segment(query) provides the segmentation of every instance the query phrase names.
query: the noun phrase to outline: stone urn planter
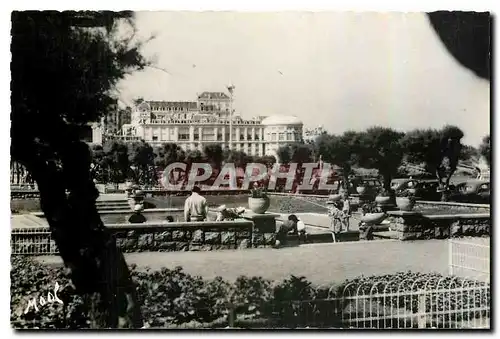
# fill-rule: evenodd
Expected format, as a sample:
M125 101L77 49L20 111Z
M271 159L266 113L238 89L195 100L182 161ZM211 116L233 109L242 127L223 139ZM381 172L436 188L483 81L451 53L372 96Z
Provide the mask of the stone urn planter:
M366 192L366 187L364 186L357 186L356 189L357 193L361 195L365 194Z
M390 205L390 196L376 196L375 198L375 202L380 206Z
M133 184L134 183L128 182L125 185L125 191L127 195L127 197L131 197L133 194L133 189L134 191Z
M361 216L361 222L362 222L366 225L377 225L381 223L386 217L386 214L382 212L377 212L379 213L366 213L365 215Z
M135 202L135 204L142 204L144 200L145 195L143 191L141 190L137 190L132 193L132 197Z
M342 195L338 193L339 194L332 194L328 196L328 201L334 201L332 202L340 201L342 197Z
M396 197L396 204L398 208L402 211L411 211L413 208L415 204L415 200L411 199L408 197Z
M265 213L270 206L270 201L269 197L265 197L255 198L249 197L248 200L249 209L253 212L258 214L262 214Z

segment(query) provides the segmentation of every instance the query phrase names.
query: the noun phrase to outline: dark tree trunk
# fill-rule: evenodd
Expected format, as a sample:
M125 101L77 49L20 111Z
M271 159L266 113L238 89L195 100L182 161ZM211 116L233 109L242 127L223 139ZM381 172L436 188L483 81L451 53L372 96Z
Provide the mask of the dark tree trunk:
M38 184L41 207L50 226L51 232L66 266L71 270L73 282L78 292L91 302L91 327L96 328L120 328L124 327L137 328L142 326L142 319L134 285L131 279L130 273L122 254L117 247L115 238L104 226L98 213L95 203L98 193L90 174L90 156L88 148L84 143L76 142L69 145L64 145L57 163L46 156L38 158L34 147L30 147L31 152L19 152L20 158Z
M345 190L345 191L349 196L349 175L351 171L351 167L349 165L345 165L344 164L342 173L343 181L342 185Z
M383 173L383 186L384 190L389 191L391 188L391 183L392 177L390 173Z
M20 183L20 172L19 163L16 162L15 169L16 167L16 184L19 185Z

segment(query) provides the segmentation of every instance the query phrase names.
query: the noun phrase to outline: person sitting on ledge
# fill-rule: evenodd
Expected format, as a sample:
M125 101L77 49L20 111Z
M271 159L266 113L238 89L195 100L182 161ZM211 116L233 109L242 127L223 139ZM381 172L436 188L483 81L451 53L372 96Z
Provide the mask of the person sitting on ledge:
M226 205L221 205L217 210L217 211L216 221L224 221L225 219L224 213L227 209Z
M305 224L301 219L297 218L297 230L299 238L299 244L302 240L303 243L307 242L307 235L306 228Z
M131 223L143 223L147 221L146 217L141 213L143 210L143 206L139 204L136 204L134 207L134 213L129 217L128 222Z
M186 199L184 209L184 217L187 222L194 221L203 221L207 219L208 213L208 207L206 199L200 195L201 191L200 187L196 186L192 189L192 194Z
M280 245L285 245L287 242L287 235L292 234L297 234L297 224L298 218L294 215L290 215L287 220L281 223L278 228L276 232L276 242L275 247L280 247Z

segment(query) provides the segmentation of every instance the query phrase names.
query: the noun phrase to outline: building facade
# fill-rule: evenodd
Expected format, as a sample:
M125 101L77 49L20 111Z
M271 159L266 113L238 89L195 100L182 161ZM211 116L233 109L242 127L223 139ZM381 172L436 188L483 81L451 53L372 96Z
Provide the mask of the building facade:
M303 124L296 116L283 116L277 115L275 116L269 116L261 121L264 131L264 139L267 145L266 148L266 155L272 155L276 156L277 150L282 146L293 143L303 142L302 134L303 132Z
M256 117L249 119L244 119L239 115L233 112L232 119L232 131L230 131L230 124L232 104L229 96L222 92L204 92L198 96L198 102L143 101L132 109L131 122L122 126L121 135L117 138L127 142L143 140L155 147L165 143L176 143L186 151L193 150L203 151L206 145L215 143L220 144L222 148L229 148L230 133L232 133L232 149L254 156L275 155L278 148L284 144L302 141L302 123L298 118L287 116ZM102 141L103 137L99 135L99 128L94 128L95 138Z
M314 142L318 136L322 135L322 134L326 133L326 131L320 124L320 126L310 129L305 129L303 135L304 142L308 143L310 142Z

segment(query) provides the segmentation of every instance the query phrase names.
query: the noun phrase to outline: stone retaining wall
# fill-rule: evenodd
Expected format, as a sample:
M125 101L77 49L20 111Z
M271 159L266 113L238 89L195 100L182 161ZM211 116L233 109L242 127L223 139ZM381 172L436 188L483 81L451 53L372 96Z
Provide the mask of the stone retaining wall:
M417 201L415 205L415 209L424 208L427 210L447 208L453 213L463 211L461 210L473 211L479 213L490 213L490 204L479 204L467 203L451 202L429 201Z
M112 230L116 237L119 247L125 252L158 251L193 251L227 249L241 249L255 247L261 247L266 245L266 240L271 245L271 239L264 239L265 234L253 234L253 223L241 220L230 222L225 222L171 223L163 225L149 224L143 224L139 226L133 225L106 225Z
M116 236L118 245L122 251L127 252L158 251L162 252L171 251L192 251L226 249L237 249L271 247L275 242L275 232L263 232L251 221L239 219L234 221L212 222L214 221L199 222L149 223L139 224L110 224L105 226ZM16 228L12 229L11 240L12 254L23 254L36 255L59 254L48 227L27 227L22 229Z
M399 240L436 239L441 239L465 236L489 236L491 229L491 218L489 214L465 214L443 215L426 215L416 212L393 211L388 213L392 222L390 227L391 231L397 232Z

